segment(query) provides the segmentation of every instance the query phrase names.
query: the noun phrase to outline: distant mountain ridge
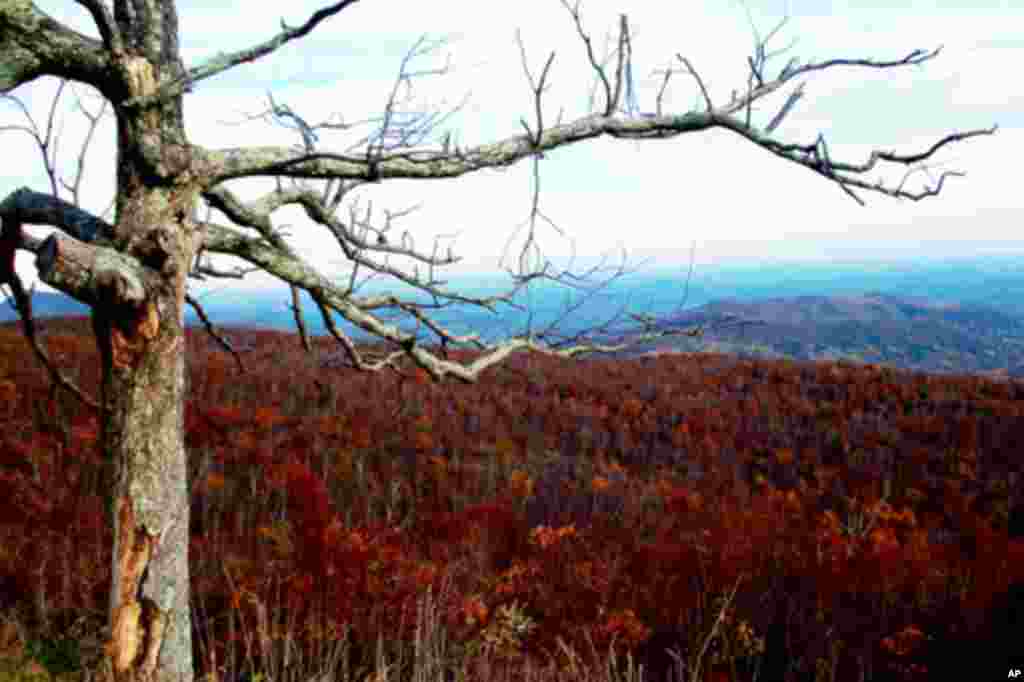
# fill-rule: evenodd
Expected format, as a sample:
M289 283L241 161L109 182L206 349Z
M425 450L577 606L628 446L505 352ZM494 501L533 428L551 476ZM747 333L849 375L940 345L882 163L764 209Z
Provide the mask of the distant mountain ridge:
M612 357L627 358L653 353L672 352L719 352L746 356L789 357L798 360L832 360L839 359L891 365L899 368L931 372L985 374L996 377L1024 377L1024 318L983 305L935 301L927 298L870 291L860 295L805 295L746 301L730 298L715 300L681 313L663 317L656 327L663 329L709 325L702 339L675 336L644 343ZM35 292L32 306L37 317L88 315L89 308L61 294ZM223 308L215 319L221 327L245 326L254 311L263 308L258 304L248 310ZM0 304L0 322L18 318L9 302ZM193 311L187 311L186 322L193 323Z
M734 299L717 300L661 321L660 330L701 324L709 326L701 340L672 336L642 345L633 353L710 351L769 357L789 357L800 360L832 360L841 358L931 372L966 373L991 373L995 375L1024 376L1024 319L982 305L938 302L920 298L869 291L861 296L801 296L742 303Z
M939 323L976 328L980 331L1024 332L1024 320L1016 316L982 305L938 302L919 297L900 296L878 292L868 292L861 296L800 296L788 298L776 298L755 302L742 302L732 299L714 301L699 308L707 315L731 315L781 326L814 326L821 327L854 322L870 325L883 325L907 323Z

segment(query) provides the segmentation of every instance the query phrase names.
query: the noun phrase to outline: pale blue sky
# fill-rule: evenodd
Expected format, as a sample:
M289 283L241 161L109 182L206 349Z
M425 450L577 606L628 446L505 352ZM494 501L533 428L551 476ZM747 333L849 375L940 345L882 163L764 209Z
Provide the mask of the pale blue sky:
M757 28L766 34L788 9L791 18L772 46L796 45L768 71L774 75L791 55L816 62L836 57L898 59L915 49L945 48L925 66L885 70L837 69L804 77L807 93L777 133L787 141L807 143L824 131L833 157L860 163L872 148L919 151L949 132L1000 124L997 135L957 144L937 156L943 167L967 170L967 178L950 178L939 197L914 204L866 193L867 207L860 207L834 185L727 132L696 133L667 141L596 141L557 151L542 166L542 208L575 242L578 267L625 247L631 262L653 257L651 267L683 266L695 240L697 265L727 262L955 256L1024 250L1024 201L1017 164L1024 151L1024 96L1016 66L1024 63L1024 7L1018 2L832 2L747 0ZM557 0L504 2L363 0L272 56L201 83L186 101L186 122L193 141L212 147L294 142L298 139L262 122L226 126L266 107L266 91L313 121L337 112L350 121L379 113L404 53L422 33L449 41L429 67L450 56L451 73L417 82L414 100L425 106L450 106L469 93L469 104L449 124L464 145L520 134L520 116L532 120L533 107L514 35L520 29L532 67L538 72L551 50L557 51L544 101L547 120L585 115L591 77L570 17ZM582 4L585 27L600 45L621 11L630 15L640 110L652 112L661 77L651 74L681 54L695 64L716 104L746 85L746 59L755 40L742 5L734 1L666 3L662 0L591 0ZM425 249L437 234L460 234L451 244L464 263L448 270L450 274L496 270L507 241L510 259L522 243L531 190L528 162L509 169L441 182L390 182L361 191L360 197L396 211L422 201L424 207L401 223ZM281 18L295 25L326 3L309 0L276 3L224 1L214 3L179 1L185 64L263 41L279 29ZM276 213L278 224L289 224L298 253L330 272L346 273L333 239L295 210ZM0 135L8 160L0 173L0 197L23 184L47 189L38 155L25 135ZM113 194L113 126L101 131L91 156L85 207L102 212ZM83 8L68 0L36 0L39 7L87 34L96 34ZM703 106L694 80L676 75L666 96L665 109L680 111ZM547 256L565 266L571 241L543 226L537 237ZM43 82L17 91L41 117L55 84ZM70 171L82 121L66 110L65 167ZM753 116L763 127L794 85L790 85ZM269 185L255 179L233 185L242 196L254 196ZM0 124L17 122L15 109L0 103ZM904 174L901 166L885 175L894 185ZM19 272L32 272L30 258L20 257ZM269 281L250 277L246 289ZM924 175L909 184L919 190Z

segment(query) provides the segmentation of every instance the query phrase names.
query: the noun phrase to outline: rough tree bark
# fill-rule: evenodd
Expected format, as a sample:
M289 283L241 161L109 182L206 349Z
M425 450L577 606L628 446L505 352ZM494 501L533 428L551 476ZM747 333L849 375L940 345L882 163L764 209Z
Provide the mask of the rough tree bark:
M809 145L784 144L771 134L803 94L802 82L763 130L751 125L751 105L801 75L836 66L884 68L918 64L937 55L916 50L896 61L840 60L796 66L793 59L774 79L766 75L764 41L757 44L745 93L716 108L689 61L678 58L703 92L707 110L663 115L661 99L673 71L667 70L655 114L633 112L631 72L628 22L622 17L617 52L602 62L594 55L577 8L566 3L604 96L604 107L567 123L544 126L541 98L554 56L552 52L537 82L523 61L535 99L536 122L524 135L464 150L446 139L440 148L418 147L431 120L399 123L394 96L388 101L363 154L322 153L315 148L315 128L286 107L273 104L274 117L296 122L303 146L209 150L188 143L181 104L191 84L259 58L306 34L357 0L329 3L299 27L282 26L282 31L263 43L186 69L180 60L175 0L77 0L91 15L101 40L79 34L46 15L28 0L0 0L0 94L48 75L88 84L110 101L116 118L118 159L115 218L112 225L53 194L20 189L0 201L0 285L10 286L35 353L56 381L102 411L102 444L115 467L113 514L115 539L108 653L116 679L190 682L194 676L190 627L188 549L189 509L183 417L185 384L184 311L189 276L240 276L200 262L200 251L238 257L309 294L355 368L377 371L407 357L438 380L449 374L467 383L514 352L535 351L564 357L622 350L626 344L603 345L578 336L558 341L550 329L486 346L474 336L455 336L424 315L425 306L391 296L356 297L354 289L337 285L302 260L273 227L270 214L285 205L300 204L312 221L332 232L348 260L447 299L489 307L508 301L528 280L550 277L547 267L529 274L521 267L515 289L501 297L473 298L444 289L431 270L459 259L417 251L409 238L387 240L392 214L382 228L352 214L347 223L333 215L344 197L356 187L393 178L450 178L531 158L537 168L544 151L601 136L644 140L725 127L785 161L797 163L833 182L859 202L858 189L915 200L938 194L947 171L936 186L917 193L860 179L880 161L908 166L922 162L944 145L995 130L950 134L919 155L875 152L861 165L832 160L822 136ZM93 404L52 365L34 336L29 299L13 265L17 249L36 254L40 280L89 305L104 372L100 400ZM375 314L388 308L409 313L447 344L474 346L482 354L466 366L433 353L414 336L384 322ZM328 181L322 193L300 185L279 189L253 202L242 202L224 184L249 175ZM334 324L335 313L380 338L396 350L377 362L366 359ZM431 268L428 279L406 274L367 254L403 254ZM259 236L195 218L200 199ZM656 331L653 318L632 316L643 325L633 344L683 331ZM42 242L22 232L22 224L51 225L59 230ZM293 299L297 322L301 321L297 294Z
M189 508L183 414L185 384L184 315L187 276L198 245L199 233L192 219L199 196L184 131L180 94L146 107L116 107L119 153L117 211L112 240L117 251L135 258L138 273L123 269L96 283L104 298L92 307L93 325L103 364L104 384L100 402L109 408L102 435L107 453L115 464L114 507L115 531L111 625L108 653L116 679L191 679L192 671L188 553ZM126 57L118 66L128 87L126 97L143 97L155 93L159 71L178 66L177 53L165 53L156 64L143 56Z

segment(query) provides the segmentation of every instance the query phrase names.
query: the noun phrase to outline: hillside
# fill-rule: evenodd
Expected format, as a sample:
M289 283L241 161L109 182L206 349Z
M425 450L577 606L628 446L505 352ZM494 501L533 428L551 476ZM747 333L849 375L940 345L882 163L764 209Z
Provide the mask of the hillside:
M715 301L670 318L660 328L706 324L712 327L700 340L676 336L641 345L633 353L706 351L768 357L787 357L799 360L826 360L843 359L937 373L966 373L999 376L1024 376L1024 319L985 306L935 302L922 298L872 292L859 296L804 296L745 302L730 299Z

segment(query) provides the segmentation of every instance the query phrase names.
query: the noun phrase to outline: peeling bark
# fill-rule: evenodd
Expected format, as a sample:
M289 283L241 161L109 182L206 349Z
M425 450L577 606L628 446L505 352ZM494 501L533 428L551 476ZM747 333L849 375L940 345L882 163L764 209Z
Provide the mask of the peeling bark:
M115 559L120 579L115 591L117 602L113 609L111 637L106 646L106 652L110 659L115 680L152 680L157 667L168 617L152 599L142 596L140 588L158 539L144 528L136 525L132 500L120 496L117 500L119 534L117 538Z

